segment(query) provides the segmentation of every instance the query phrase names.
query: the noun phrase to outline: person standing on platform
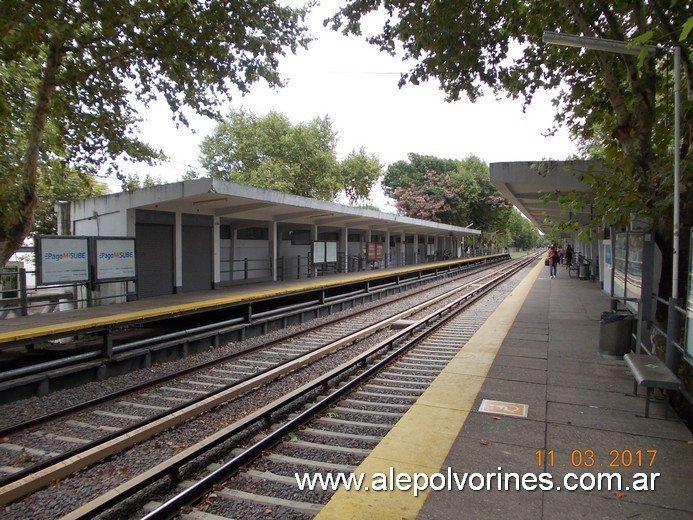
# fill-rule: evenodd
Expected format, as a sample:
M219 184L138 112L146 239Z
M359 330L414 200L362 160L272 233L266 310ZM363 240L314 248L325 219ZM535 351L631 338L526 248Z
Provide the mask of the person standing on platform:
M566 262L566 268L569 269L571 265L572 260L573 252L572 246L569 244L567 244L565 252Z
M558 258L555 247L551 244L548 251L548 256L550 271L550 278L556 278L556 267Z

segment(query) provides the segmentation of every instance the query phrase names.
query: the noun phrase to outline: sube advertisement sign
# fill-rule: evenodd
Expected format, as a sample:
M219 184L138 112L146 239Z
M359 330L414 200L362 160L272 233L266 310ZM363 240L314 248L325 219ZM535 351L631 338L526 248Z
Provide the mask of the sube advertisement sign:
M42 285L73 283L100 282L123 280L132 280L136 279L135 248L135 239L126 237L89 237L42 235L37 237L35 245L37 256L37 284Z
M136 275L135 262L135 243L134 239L122 238L105 238L97 237L95 240L95 253L96 281L110 281L117 280L134 279Z
M83 283L89 281L89 237L38 236L35 246L37 254L37 281L39 285L43 285L67 283Z

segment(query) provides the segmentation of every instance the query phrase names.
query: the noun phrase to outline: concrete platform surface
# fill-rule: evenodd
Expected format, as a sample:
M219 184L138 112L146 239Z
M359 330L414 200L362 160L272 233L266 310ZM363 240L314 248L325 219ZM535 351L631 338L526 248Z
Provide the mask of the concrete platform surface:
M422 519L554 519L558 518L643 519L655 518L659 520L693 518L693 435L672 412L665 421L663 403L652 404L649 418L644 417L644 390L633 396L633 380L622 360L605 359L598 355L600 313L609 309L608 297L595 282L568 278L568 272L559 268L557 279L550 279L547 267L536 265L414 406L354 473L364 473L368 483L377 474L406 474L413 479L409 489L386 491L340 489L317 518ZM419 484L432 483L427 489L414 493L416 478ZM486 403L489 414L479 410L484 400L501 402ZM525 409L527 417L508 415ZM406 475L400 483L406 489Z

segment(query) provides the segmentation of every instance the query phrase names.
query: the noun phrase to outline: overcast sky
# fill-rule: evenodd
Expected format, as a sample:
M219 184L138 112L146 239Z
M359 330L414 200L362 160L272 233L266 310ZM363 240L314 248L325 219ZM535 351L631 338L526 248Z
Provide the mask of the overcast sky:
M499 100L488 94L475 103L464 100L448 104L435 81L416 86L396 87L400 73L411 68L400 59L383 53L358 37L347 37L323 27L321 22L335 10L335 2L322 2L328 7L316 7L307 20L314 40L306 49L282 59L279 71L288 83L287 87L272 91L263 84L254 85L248 95L235 98L225 110L243 107L260 116L274 110L285 115L295 124L328 115L338 136L337 154L340 159L362 147L385 165L407 158L408 152L455 159L476 155L486 162L527 161L546 159L564 159L577 151L563 130L550 139L541 135L551 126L554 113L549 94L539 94L524 114L521 101ZM200 142L214 127L214 123L206 118L188 115L192 129L176 128L165 104L160 102L142 112L141 137L154 147L162 149L171 160L154 169L141 165L125 165L125 172L143 176L148 173L164 182L176 182L191 167L201 171L198 160ZM387 211L381 196L376 194L373 201ZM372 18L370 32L375 32L381 22ZM119 182L113 181L108 183L113 191L119 191Z

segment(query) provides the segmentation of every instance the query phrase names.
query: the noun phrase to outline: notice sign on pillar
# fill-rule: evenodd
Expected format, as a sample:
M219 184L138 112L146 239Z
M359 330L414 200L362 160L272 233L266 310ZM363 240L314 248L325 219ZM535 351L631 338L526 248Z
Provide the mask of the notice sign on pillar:
M40 235L36 238L35 247L37 254L37 285L44 285L72 283L83 283L89 281L89 237L61 236Z
M323 241L314 241L312 245L313 245L312 251L313 257L312 259L313 263L317 264L326 263L326 243Z
M313 263L317 264L332 263L337 262L337 242L325 241L314 241L312 245L312 255Z
M123 280L132 280L136 278L135 250L135 238L111 237L95 237L95 281L99 282Z
M384 260L384 244L380 242L369 242L367 245L367 260L371 261Z

